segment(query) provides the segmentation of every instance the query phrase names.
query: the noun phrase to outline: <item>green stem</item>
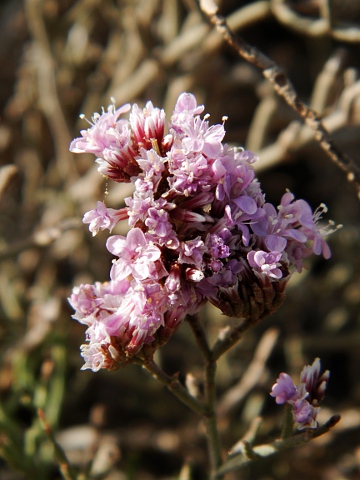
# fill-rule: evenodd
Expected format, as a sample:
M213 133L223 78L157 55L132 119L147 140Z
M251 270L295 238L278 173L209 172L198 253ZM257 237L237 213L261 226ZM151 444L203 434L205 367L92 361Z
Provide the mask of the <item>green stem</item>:
M208 447L211 469L211 477L213 480L216 476L216 472L222 463L220 441L219 433L217 424L216 407L216 386L215 382L216 370L216 360L209 346L204 328L197 315L189 315L187 318L200 350L204 359L205 377L205 383L204 387L205 391L205 404L207 408L207 413L204 417L205 427L206 425Z
M203 417L207 433L207 439L211 471L210 479L221 478L216 473L222 464L221 450L219 433L217 424L216 407L216 387L215 383L216 369L216 359L212 351L209 346L204 328L197 316L193 315L186 318L189 323L200 351L204 359L205 379L204 384L204 403L191 395L185 387L179 382L178 375L169 376L155 363L153 359L139 356L134 361L141 365L161 383L167 387L175 396L192 410Z
M216 361L211 360L206 362L205 371L206 371L205 384L205 398L209 413L205 417L205 422L207 433L207 438L211 470L211 479L220 478L216 476L216 472L222 463L220 442L220 438L217 424L216 407L216 387L215 383L216 367Z
M255 322L250 319L244 319L243 323L237 326L230 329L224 335L220 335L214 346L212 351L214 360L216 360L224 353L237 343L241 338L243 334L250 326Z
M44 411L39 408L38 411L38 417L40 421L42 427L45 433L53 446L54 450L54 455L59 467L62 476L64 480L77 480L77 476L66 455L64 451L61 446L57 442L53 432L50 426L45 417Z
M334 415L323 425L317 429L308 429L301 433L296 434L290 437L278 439L271 443L252 447L248 442L245 446L246 453L244 456L242 451L237 455L231 457L221 465L214 479L221 479L226 473L235 471L244 468L250 463L257 459L263 459L290 448L301 446L315 438L320 436L326 433L340 421L340 415Z
M197 343L203 356L206 361L212 361L212 353L208 343L205 331L203 324L199 321L198 315L187 315L186 319L188 322L191 328Z
M292 405L286 404L284 411L283 428L282 427L281 438L284 439L290 437L293 431L294 425L294 421L292 412L293 408Z
M203 416L207 414L207 407L189 393L187 389L182 385L178 379L178 375L176 374L172 376L167 375L153 360L149 360L145 361L140 361L136 362L139 363L161 383L167 387L175 396L185 404L192 410L197 413Z

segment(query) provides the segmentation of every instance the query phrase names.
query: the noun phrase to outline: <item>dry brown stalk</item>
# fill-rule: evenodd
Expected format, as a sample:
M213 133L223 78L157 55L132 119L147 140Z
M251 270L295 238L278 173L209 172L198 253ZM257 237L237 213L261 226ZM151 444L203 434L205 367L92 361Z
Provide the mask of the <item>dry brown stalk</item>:
M259 68L266 79L270 81L278 95L283 98L286 102L304 121L309 126L315 131L315 138L321 147L338 167L342 169L347 175L348 181L354 184L360 198L360 169L356 162L337 147L324 126L318 113L305 104L299 97L289 79L278 65L271 59L255 47L248 44L240 37L235 35L230 29L225 19L218 14L218 9L215 3L211 0L200 0L200 7L209 20L217 29L230 46L243 58L248 62Z

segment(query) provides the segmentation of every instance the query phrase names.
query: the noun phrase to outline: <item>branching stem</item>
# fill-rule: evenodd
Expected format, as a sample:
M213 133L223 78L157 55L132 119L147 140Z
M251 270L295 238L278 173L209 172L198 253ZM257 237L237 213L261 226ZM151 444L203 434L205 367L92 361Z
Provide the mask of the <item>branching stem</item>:
M270 81L278 95L282 97L291 108L299 115L303 118L304 122L314 130L316 139L321 147L328 155L336 165L346 172L348 181L352 182L355 186L360 197L360 169L356 162L339 149L333 141L323 124L319 115L311 108L301 101L289 79L278 65L257 48L250 45L231 31L225 19L218 14L218 8L213 0L199 0L200 7L209 20L232 48L243 58L248 62L259 68L262 72L264 77Z
M230 328L224 335L219 337L214 346L212 351L214 360L216 360L224 353L237 343L241 338L244 332L254 323L251 319L243 320L243 323L235 327Z
M180 382L177 374L170 376L163 371L153 360L148 360L144 361L138 360L140 361L135 362L140 364L155 378L161 383L167 387L177 398L185 404L192 410L197 413L203 416L207 414L207 408L201 402L191 395L188 391Z
M209 411L209 414L205 416L205 422L207 433L207 438L211 469L211 478L215 478L217 470L222 465L220 439L217 422L216 409L216 387L215 383L216 367L216 361L212 360L210 361L206 361L205 368L205 394L206 404Z
M190 325L204 360L205 378L204 386L205 400L205 404L208 412L204 417L204 421L206 426L208 447L211 467L211 478L215 478L218 469L222 463L220 440L217 422L216 409L216 385L215 381L216 373L216 360L209 346L204 328L197 315L190 315L186 317Z
M191 328L197 343L202 354L206 361L212 361L212 353L208 343L204 327L200 321L197 315L187 315L186 319L188 322Z

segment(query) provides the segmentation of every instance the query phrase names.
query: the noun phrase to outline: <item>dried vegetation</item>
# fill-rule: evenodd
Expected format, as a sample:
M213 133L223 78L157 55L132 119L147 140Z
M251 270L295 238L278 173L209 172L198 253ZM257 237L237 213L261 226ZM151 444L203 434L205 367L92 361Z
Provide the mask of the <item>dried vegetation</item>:
M279 371L296 372L319 355L325 368L332 371L329 391L324 403L324 419L338 411L343 421L328 435L228 478L233 479L284 479L333 480L358 478L360 461L360 312L360 210L357 196L360 159L360 6L352 0L332 1L320 0L218 1L230 28L282 68L302 101L321 117L338 157L332 159L320 145L323 139L316 124L314 129L300 117L262 75L263 66L240 57L206 19L195 0L27 0L5 2L0 6L1 110L0 137L0 448L0 477L5 480L75 478L116 480L203 479L206 462L202 427L191 413L137 366L115 373L80 372L79 344L83 342L83 328L74 321L66 299L73 284L106 280L111 259L104 248L105 236L92 237L81 222L82 215L107 193L107 205L118 207L129 193L128 186L107 185L97 172L92 157L74 156L68 151L69 142L85 126L78 113L88 117L115 98L117 106L129 101L141 104L148 100L170 112L179 93L191 90L206 107L216 124L227 114L227 141L245 146L259 154L258 173L269 200L278 202L286 187L315 206L326 203L334 220L345 226L331 238L332 260L325 262L315 259L306 274L297 277L289 287L288 298L280 311L253 329L219 365L219 407L224 445L228 449L258 426L250 421L258 415L265 416L259 433L264 440L278 434L277 413L268 394ZM198 357L186 324L159 354L159 361L168 373L180 372L189 389L201 388ZM210 334L232 321L218 315L208 307L202 312Z

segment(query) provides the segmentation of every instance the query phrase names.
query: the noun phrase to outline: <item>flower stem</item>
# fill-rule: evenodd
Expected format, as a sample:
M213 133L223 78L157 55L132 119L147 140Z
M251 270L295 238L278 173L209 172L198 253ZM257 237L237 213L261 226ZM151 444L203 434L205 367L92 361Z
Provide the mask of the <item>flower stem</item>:
M215 475L222 462L220 440L217 423L216 408L216 385L215 383L216 369L217 364L212 351L209 346L204 328L197 315L188 315L187 318L200 350L204 359L205 377L205 382L204 386L205 394L205 404L207 408L207 414L204 415L204 421L207 433L207 438L211 470L211 479L220 478Z
M217 423L216 408L216 387L215 383L216 367L216 361L212 360L206 362L205 370L206 374L205 379L205 394L206 404L209 412L205 417L204 421L206 426L208 447L211 467L211 479L216 478L216 473L222 462L220 440Z
M206 361L212 361L212 353L208 343L205 331L203 324L199 321L198 315L187 315L186 320L188 321L200 350L203 356Z
M197 315L189 315L187 318L201 353L204 359L205 380L204 381L204 400L203 402L192 396L184 386L180 382L177 374L170 376L163 371L154 361L152 357L145 357L137 356L135 362L141 365L161 383L167 387L175 396L192 410L202 416L205 424L207 433L206 437L208 445L211 472L210 479L221 479L223 475L217 472L222 463L220 440L217 422L216 409L216 386L215 382L216 370L216 358L208 343L205 330Z
M218 474L214 478L219 479L223 477L226 473L235 471L244 468L256 459L263 459L290 448L298 447L307 443L313 439L326 433L340 421L340 415L334 415L322 426L315 430L309 429L304 432L285 438L278 439L271 443L260 445L253 447L248 443L246 441L246 455L243 454L243 450L240 450L239 454L229 457L218 470Z
M286 404L284 411L284 422L281 434L281 438L284 439L290 437L293 431L294 425L294 421L292 413L292 406L288 404Z
M252 325L257 322L250 319L244 319L243 323L237 326L230 329L224 335L220 335L214 346L212 351L213 353L213 358L216 360L224 353L237 343L241 338L244 332Z
M197 413L203 416L207 414L207 407L189 393L187 389L181 384L178 378L178 374L171 376L167 375L153 360L148 360L144 361L140 359L135 363L139 363L161 383L167 387L175 396L185 404L192 410Z

